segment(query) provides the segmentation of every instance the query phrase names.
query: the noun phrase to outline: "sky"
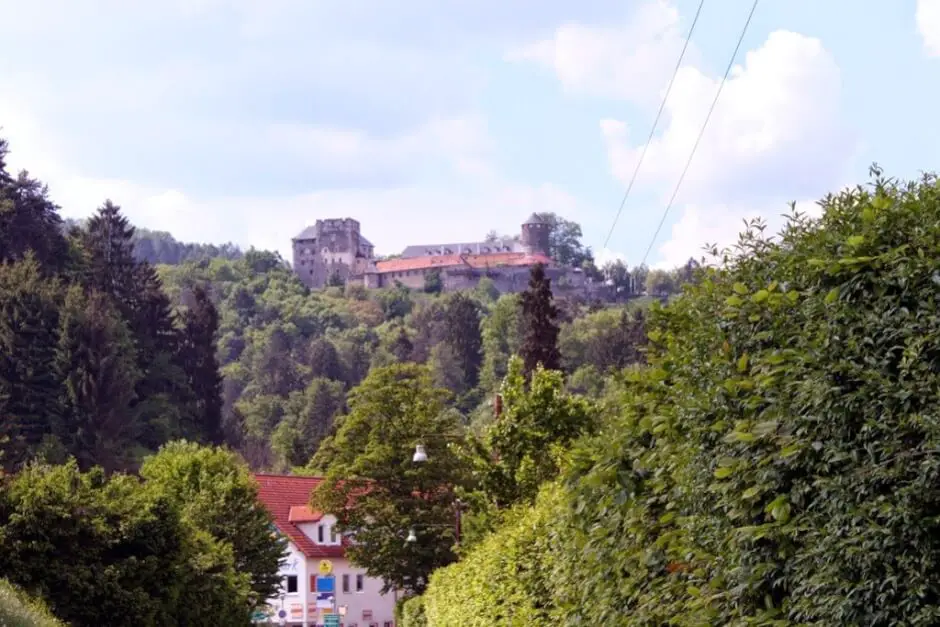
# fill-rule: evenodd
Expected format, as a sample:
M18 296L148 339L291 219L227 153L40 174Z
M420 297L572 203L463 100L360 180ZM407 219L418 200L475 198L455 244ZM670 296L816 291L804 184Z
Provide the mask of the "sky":
M164 0L0 0L0 135L10 142L9 164L43 180L66 217L85 217L109 197L139 226L171 232L177 239L275 249L290 259L290 238L321 218L354 217L380 253L396 253L407 245L482 238L490 229L513 234L532 211L551 211L579 223L599 260L619 258L636 265L650 248L649 265L672 266L701 255L703 244L732 244L746 219L760 216L777 229L791 201L809 212L824 194L867 181L872 162L905 179L939 168L940 132L935 106L940 100L940 0L761 0L696 154L658 238L653 237L744 25L752 0L707 0L630 196L615 226L614 219L698 6L698 0Z

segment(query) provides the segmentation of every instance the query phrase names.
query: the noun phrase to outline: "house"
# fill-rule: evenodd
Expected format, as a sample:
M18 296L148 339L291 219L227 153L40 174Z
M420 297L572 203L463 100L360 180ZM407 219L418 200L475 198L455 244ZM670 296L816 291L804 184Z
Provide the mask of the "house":
M331 611L318 607L318 578L322 567L328 568L334 578L335 592L334 611L341 613L340 624L345 627L394 627L394 610L398 595L394 592L382 595L383 581L366 575L365 570L352 565L344 554L348 540L336 531L336 517L328 513L312 511L308 504L311 492L321 483L322 478L266 474L256 474L259 499L271 514L278 533L288 541L289 553L281 568L283 582L281 596L267 600L267 617L258 616L255 623L304 627L325 625L325 615Z

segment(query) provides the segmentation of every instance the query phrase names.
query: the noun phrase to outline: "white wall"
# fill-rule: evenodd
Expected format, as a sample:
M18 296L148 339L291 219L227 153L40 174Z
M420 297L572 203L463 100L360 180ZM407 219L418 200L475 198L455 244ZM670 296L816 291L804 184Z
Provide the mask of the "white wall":
M375 622L381 627L394 620L395 594L380 595L382 581L365 576L364 569L354 567L346 558L331 558L335 578L337 610L340 606L347 606L346 616L342 620L343 627L366 627ZM320 559L306 558L293 543L288 543L289 554L280 570L282 576L295 575L299 578L297 593L285 594L282 608L287 612L287 625L297 624L311 627L320 624L317 619L319 614L308 614L309 605L316 603L316 593L311 588L311 576L318 574ZM282 606L281 598L268 599L272 624L279 625L278 612ZM316 523L304 523L301 528L312 526L313 530L311 537L316 542ZM343 575L348 575L349 592L343 591ZM357 575L362 575L363 587L359 592L356 585ZM372 610L372 620L363 620L364 610ZM328 529L324 535L329 542ZM298 608L302 610L300 614L295 613ZM325 522L333 524L334 520Z

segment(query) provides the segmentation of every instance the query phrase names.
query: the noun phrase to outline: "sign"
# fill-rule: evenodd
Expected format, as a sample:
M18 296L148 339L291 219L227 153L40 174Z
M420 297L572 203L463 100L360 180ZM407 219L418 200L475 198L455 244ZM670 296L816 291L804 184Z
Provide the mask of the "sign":
M319 571L320 575L324 576L331 575L333 568L332 561L324 559L319 562Z
M290 609L291 619L303 619L303 609L304 609L302 604L292 604Z
M287 613L285 610L281 609L278 613L279 618L286 618L287 614Z
M324 617L324 627L340 627L340 616L337 614L329 614Z
M269 609L259 609L254 610L250 619L254 622L259 622L268 620L271 610Z
M334 597L333 593L325 592L318 592L317 594L316 607L322 609L332 609L334 602Z
M328 576L318 576L315 582L316 586L316 590L318 593L322 592L331 593L335 593L335 577L330 575Z

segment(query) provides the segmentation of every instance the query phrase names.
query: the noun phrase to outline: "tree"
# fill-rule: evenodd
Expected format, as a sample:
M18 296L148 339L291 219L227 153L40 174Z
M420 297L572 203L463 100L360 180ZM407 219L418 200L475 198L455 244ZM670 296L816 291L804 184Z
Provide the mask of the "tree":
M90 275L89 280L92 287L102 293L111 296L122 307L121 312L130 323L134 320L131 314L135 293L137 292L138 264L134 255L134 247L133 243L134 229L122 213L120 207L107 200L88 221L83 243L88 255Z
M334 270L329 274L327 282L327 287L343 287L347 284L345 280L338 271Z
M84 469L99 465L109 472L123 468L133 461L134 445L140 428L131 409L135 396L135 387L140 377L135 361L131 334L106 295L96 291L86 294L79 286L72 286L67 293L60 314L59 338L56 354L56 372L64 384L64 415L59 435L69 451Z
M326 338L318 337L311 341L308 349L306 362L310 369L310 375L315 378L320 377L335 380L343 380L343 368L336 349L332 342Z
M443 290L443 282L440 270L438 269L432 269L431 271L425 274L424 281L424 292L431 294L440 294Z
M511 356L519 353L522 345L525 332L522 313L520 296L516 294L504 294L490 307L489 314L482 322L482 344L484 357L481 372L481 386L488 391L495 391L506 374L508 361Z
M43 599L61 620L79 627L94 626L207 624L250 625L248 576L235 571L230 551L185 520L170 494L127 475L115 475L108 480L99 468L82 474L74 461L58 466L30 464L0 491L0 568L16 585Z
M315 378L304 391L292 393L285 405L284 415L274 432L271 439L272 448L279 458L282 465L287 468L303 466L309 462L318 448L320 443L331 431L335 417L341 413L345 404L345 391L342 382L321 378Z
M482 453L477 460L477 472L480 477L480 488L488 501L499 508L507 508L521 502L533 502L542 484L555 478L560 471L559 454L579 437L593 431L598 421L597 411L586 399L565 392L562 374L539 367L531 375L531 382L526 386L523 362L515 356L510 362L508 374L501 388L503 410L499 417L485 429L482 441Z
M547 369L556 370L560 368L560 353L557 346L559 328L556 323L559 313L553 302L550 280L546 277L544 266L539 264L532 268L528 289L521 296L523 323L525 330L525 337L520 351L524 362L525 371L528 375L540 365Z
M194 413L196 433L210 443L221 444L224 439L222 431L222 406L221 391L222 381L216 356L216 337L219 325L218 313L207 292L203 287L199 286L193 290L192 303L183 316L182 344L180 348L180 352L188 386L192 391L195 400Z
M661 269L657 269L649 272L646 278L646 287L647 291L651 296L664 297L674 293L676 289L675 277L670 272Z
M15 469L34 454L45 438L52 435L61 418L62 410L60 399L61 379L55 367L57 340L59 282L42 278L40 266L31 253L27 253L24 260L18 263L0 264L0 438L6 438L2 462L8 469Z
M257 485L250 471L234 453L221 448L201 447L194 443L177 441L165 445L157 454L146 459L141 469L141 475L149 484L174 498L185 519L231 549L236 571L250 576L251 593L245 613L277 594L281 583L279 565L286 552L285 544L271 536L272 519L266 509L258 506Z
M62 269L67 259L68 249L63 232L62 221L58 213L58 207L49 200L47 187L37 180L30 178L24 170L17 178L7 174L5 160L8 150L7 142L0 138L0 263L25 259L29 250L45 274L54 273Z
M550 226L549 245L549 256L560 264L580 268L587 262L593 263L593 256L589 248L584 247L581 241L583 235L581 227L578 223L567 220L551 212L536 214Z
M480 305L474 300L465 294L458 292L449 297L445 306L444 317L444 340L450 347L462 371L463 391L476 387L479 379L479 373L482 361L482 339L480 326L482 311Z
M346 550L351 560L365 568L370 576L383 578L386 590L394 588L409 593L421 593L432 571L453 561L455 488L466 482L465 471L448 442L460 436L460 425L453 413L445 411L446 392L433 387L427 368L413 364L400 364L376 369L350 394L348 414L339 421L335 435L326 439L310 465L311 470L325 473L325 480L313 495L312 506L319 511L335 513L341 532L354 534L355 540ZM427 463L412 463L412 453L419 442L425 446L428 456ZM415 530L418 542L404 542L410 528Z

